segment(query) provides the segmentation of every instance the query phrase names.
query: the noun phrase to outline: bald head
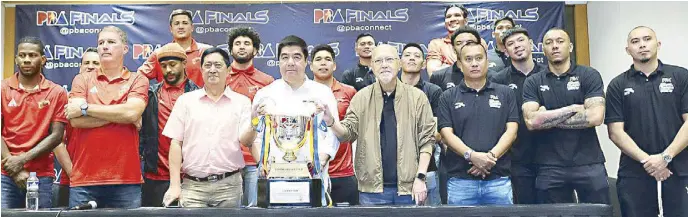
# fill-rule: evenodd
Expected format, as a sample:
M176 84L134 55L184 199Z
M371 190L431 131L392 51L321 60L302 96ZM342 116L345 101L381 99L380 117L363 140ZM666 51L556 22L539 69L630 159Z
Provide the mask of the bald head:
M661 46L661 42L657 39L655 31L648 27L644 26L638 26L631 30L628 35L626 51L634 60L634 64L639 63L639 64L657 61L657 53Z
M372 64L372 70L377 78L381 83L386 84L392 82L396 77L400 69L399 57L397 48L386 44L376 46L378 47L374 48L371 56Z
M638 35L638 33L641 33L641 35L651 35L653 38L656 37L656 33L655 32L652 28L645 26L637 26L630 31L627 37L627 41L630 42L634 35Z
M398 55L398 51L396 47L386 44L382 44L373 49L372 56L373 59L375 59L375 57L380 55L381 54L391 53L396 55L397 53Z

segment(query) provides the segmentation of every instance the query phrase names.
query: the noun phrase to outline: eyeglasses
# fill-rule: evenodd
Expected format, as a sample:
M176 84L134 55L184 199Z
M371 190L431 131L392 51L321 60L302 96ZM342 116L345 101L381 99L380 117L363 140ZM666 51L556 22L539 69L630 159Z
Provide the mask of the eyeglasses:
M383 58L376 59L372 62L377 65L378 65L382 64L386 62L387 63L393 63L393 61L398 60L398 57L387 57Z

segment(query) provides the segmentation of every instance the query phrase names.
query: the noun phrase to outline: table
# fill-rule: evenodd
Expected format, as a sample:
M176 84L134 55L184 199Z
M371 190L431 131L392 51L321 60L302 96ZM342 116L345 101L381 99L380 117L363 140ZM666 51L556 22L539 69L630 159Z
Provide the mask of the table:
M279 209L275 208L269 209L254 208L234 209L206 208L142 208L130 210L108 209L103 209L79 211L63 211L59 216L69 217L90 216L144 216L148 217L165 216L245 216L249 217L266 216L293 217L353 216L421 217L438 216L467 217L594 217L612 217L612 207L607 205L593 204L549 204L545 205L523 205L501 206L477 206L473 207L459 206L419 207L392 207L388 206L374 207L364 207L360 206L354 207L312 208L285 208ZM2 209L1 216L17 216L56 217L58 210L48 210L36 212L27 212L21 209Z

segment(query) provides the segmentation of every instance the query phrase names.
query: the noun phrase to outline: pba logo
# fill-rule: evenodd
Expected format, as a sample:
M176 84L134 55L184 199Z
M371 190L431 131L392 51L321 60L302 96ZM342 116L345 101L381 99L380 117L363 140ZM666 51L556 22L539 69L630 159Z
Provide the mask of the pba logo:
M84 25L101 24L106 24L110 25L117 24L131 24L135 23L135 11L126 11L115 13L92 13L77 11L36 11L36 26L72 26L76 24Z
M253 12L233 13L217 11L209 10L205 10L202 14L201 10L195 10L192 21L194 25L217 24L224 24L228 23L235 24L267 24L269 21L269 10L262 10Z
M154 51L162 46L161 44L155 44L157 45L149 44L133 44L132 47L133 53L132 51L133 59L147 59L152 55Z
M379 11L371 11L352 9L314 9L313 18L314 24L325 23L334 23L339 24L357 22L407 22L409 18L408 12L408 8L402 8L391 11L393 10Z
M56 60L67 59L65 60L74 59L78 59L82 58L82 54L85 49L84 47L75 47L64 45L57 45L57 44L53 46L51 50L51 45L45 45L44 48L44 52L47 60Z
M534 8L523 9L511 10L496 10L484 8L468 8L469 14L470 14L468 23L472 23L486 21L492 22L493 21L505 17L511 17L515 21L527 21L534 22L539 20L539 15L538 10L540 9L536 7Z

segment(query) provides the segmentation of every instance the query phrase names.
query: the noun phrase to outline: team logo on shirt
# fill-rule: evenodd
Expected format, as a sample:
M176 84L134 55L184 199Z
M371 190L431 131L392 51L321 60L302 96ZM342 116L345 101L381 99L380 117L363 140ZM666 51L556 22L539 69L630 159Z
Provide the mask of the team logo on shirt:
M580 85L579 78L578 76L573 76L569 77L569 82L567 84L567 89L570 91L574 90L578 90L580 89Z
M255 92L260 89L258 86L249 86L248 89L249 92Z
M342 103L346 101L346 98L343 97L335 99L340 103Z
M488 103L491 108L497 108L497 109L501 108L501 103L496 95L490 95L490 98Z
M455 84L451 82L450 82L446 84L446 88L448 89L456 86L455 85Z
M494 62L489 62L488 68L491 68L496 66L498 65Z
M364 81L363 78L359 77L358 76L355 80L355 82L359 83Z
M512 89L514 90L519 88L518 87L516 84L515 84L512 83L507 86Z
M46 100L41 100L43 101L39 101L38 104L38 108L41 109L45 107L50 105L50 101Z
M8 107L17 107L18 105L13 97L12 100L8 103Z
M632 88L625 88L624 91L624 96L630 95L630 94L634 93L634 89Z
M89 91L89 93L95 94L99 92L98 91L96 87L94 85Z
M550 89L548 85L540 85L540 91L542 92L549 91Z
M662 78L662 81L659 86L659 89L661 93L672 93L674 89L674 87L671 81L671 78Z
M460 108L465 107L465 104L462 102L459 102L455 103L455 109L459 109Z

